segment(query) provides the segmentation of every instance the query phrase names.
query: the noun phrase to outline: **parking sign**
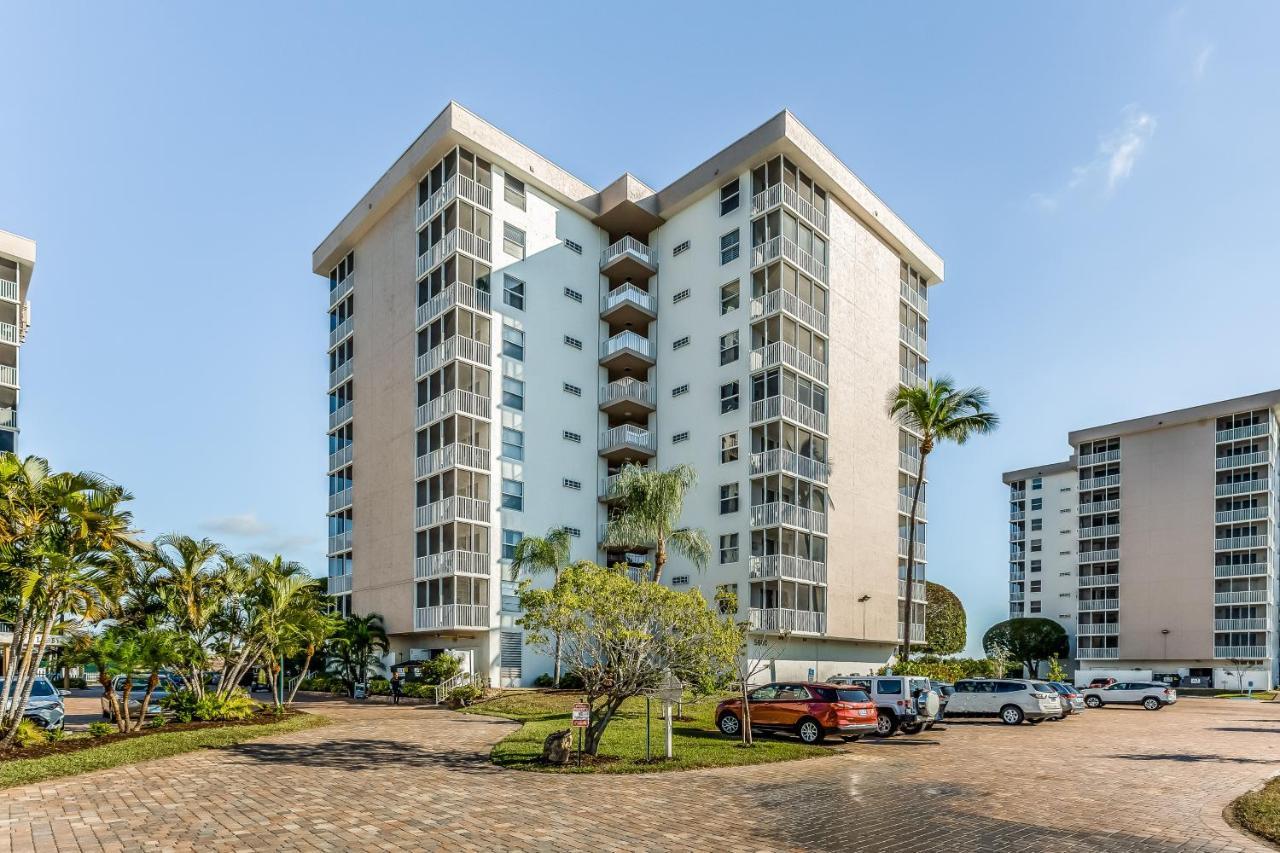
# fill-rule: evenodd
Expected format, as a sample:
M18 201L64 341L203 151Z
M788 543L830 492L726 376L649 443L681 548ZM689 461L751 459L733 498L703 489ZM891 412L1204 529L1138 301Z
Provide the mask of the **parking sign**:
M590 706L586 703L575 703L572 710L572 727L588 727L590 718Z

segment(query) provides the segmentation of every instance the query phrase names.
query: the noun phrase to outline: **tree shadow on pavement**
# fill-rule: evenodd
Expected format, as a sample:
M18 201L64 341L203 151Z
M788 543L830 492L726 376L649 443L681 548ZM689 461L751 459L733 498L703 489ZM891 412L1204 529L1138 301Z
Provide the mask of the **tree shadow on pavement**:
M361 739L329 740L314 744L251 742L228 748L227 752L246 759L266 763L354 771L394 768L439 768L454 772L489 774L503 772L489 762L489 754L473 751L430 751L415 745L392 740Z
M1134 761L1170 761L1183 763L1196 762L1209 762L1247 764L1280 764L1280 760L1229 756L1213 754L1177 753L1164 753L1162 754L1118 754L1110 756L1110 758Z
M1237 732L1260 733L1267 733L1280 734L1280 728L1237 727L1214 727L1212 731Z

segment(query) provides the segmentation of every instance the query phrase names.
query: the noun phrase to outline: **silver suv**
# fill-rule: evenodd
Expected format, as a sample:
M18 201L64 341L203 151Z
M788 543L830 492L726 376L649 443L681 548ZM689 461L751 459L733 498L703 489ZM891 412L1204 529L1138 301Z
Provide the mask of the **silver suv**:
M954 684L955 691L948 700L947 717L998 717L1004 724L1017 725L1025 720L1033 724L1061 716L1063 711L1059 694L1048 684L1036 680L1016 679L962 679Z
M33 722L43 730L60 730L64 727L65 713L63 697L67 692L57 689L45 676L37 676L33 682L30 696L23 710L23 717ZM0 689L6 680L0 676Z
M929 679L922 676L885 676L836 676L828 679L828 683L856 686L865 691L877 705L877 737L888 737L900 730L905 734L914 735L927 728L932 728L938 717L941 704L940 696L932 687Z

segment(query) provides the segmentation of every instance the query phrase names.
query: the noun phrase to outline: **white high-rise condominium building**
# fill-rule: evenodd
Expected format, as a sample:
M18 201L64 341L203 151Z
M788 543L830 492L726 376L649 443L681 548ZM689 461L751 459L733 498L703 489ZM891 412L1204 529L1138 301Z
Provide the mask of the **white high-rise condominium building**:
M19 386L19 352L28 328L30 311L27 294L36 259L36 245L32 240L0 230L0 452L16 452L19 427L18 410Z
M1073 456L1065 463L1007 472L1002 479L1010 487L1010 616L1040 616L1057 620L1070 634L1074 665L1079 670L1149 670L1156 676L1178 676L1207 686L1271 688L1278 681L1276 532L1277 490L1276 448L1279 390L1069 433Z
M400 660L455 651L494 683L525 685L552 665L523 642L508 566L519 538L563 527L572 534L572 558L641 564L653 558L640 547L607 554L599 543L611 509L610 480L627 462L661 468L688 462L700 473L682 521L706 532L714 553L705 571L673 557L663 580L677 588L700 587L708 599L727 586L763 636L785 637L775 677L867 671L890 658L898 635L907 500L917 441L885 417L885 397L897 384L922 382L926 365L927 288L942 278L942 260L789 112L781 113L658 192L628 174L598 191L452 102L415 141L313 253L313 270L329 279L329 587L345 612L383 614ZM920 639L924 614L922 566L914 604Z

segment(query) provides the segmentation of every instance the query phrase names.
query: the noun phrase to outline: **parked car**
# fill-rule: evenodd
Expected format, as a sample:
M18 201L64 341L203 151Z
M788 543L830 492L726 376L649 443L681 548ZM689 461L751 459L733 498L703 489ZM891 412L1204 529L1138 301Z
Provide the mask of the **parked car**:
M1039 681L1022 679L964 679L954 683L955 690L948 704L948 717L998 717L1004 724L1017 725L1025 720L1033 724L1062 716L1063 710L1059 693L1047 684Z
M1116 679L1111 677L1099 677L1091 680L1087 688L1104 688L1116 683Z
M848 685L864 690L877 705L877 736L889 737L900 730L912 736L937 721L941 706L940 694L932 688L929 679L917 676L837 676L828 680L832 683Z
M1084 691L1084 701L1088 708L1099 708L1108 704L1136 704L1152 711L1158 710L1177 701L1176 690L1162 683L1142 682L1117 682L1100 689L1089 688Z
M149 676L145 674L132 676L129 692L128 709L130 718L136 719L142 707L142 701L146 694ZM151 697L151 701L147 709L147 716L154 716L163 714L162 701L173 689L173 683L162 676ZM122 701L126 676L118 675L112 681L111 688L117 695L117 702ZM101 701L102 717L114 721L113 712L106 696L102 696Z
M865 692L844 686L800 682L770 683L748 693L750 721L753 730L792 731L806 744L820 744L827 735L843 736L848 741L876 731L876 707ZM730 736L740 736L742 723L741 698L723 700L717 707L716 720L719 731Z
M65 710L63 697L68 695L68 691L57 689L45 676L39 676L34 679L29 698L23 710L23 717L33 722L44 730L61 730L65 723ZM4 687L5 679L0 676L0 690Z
M926 729L931 729L936 722L940 722L944 719L947 707L950 697L955 691L953 683L938 681L931 681L930 683L933 690L939 694L940 708L933 722L926 723Z
M1061 682L1051 681L1046 683L1059 694L1063 707L1063 713L1060 719L1064 719L1069 715L1081 713L1085 707L1084 697L1075 687Z

